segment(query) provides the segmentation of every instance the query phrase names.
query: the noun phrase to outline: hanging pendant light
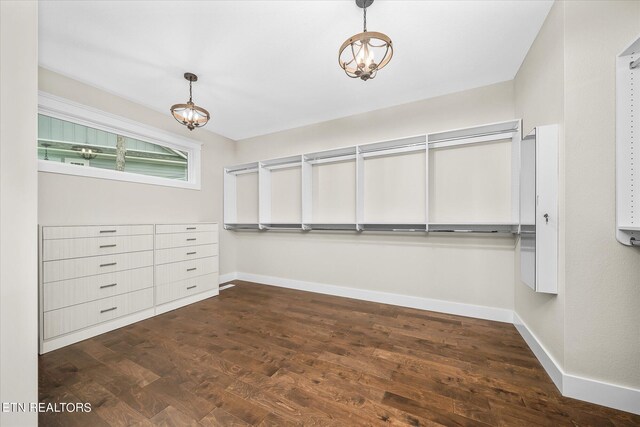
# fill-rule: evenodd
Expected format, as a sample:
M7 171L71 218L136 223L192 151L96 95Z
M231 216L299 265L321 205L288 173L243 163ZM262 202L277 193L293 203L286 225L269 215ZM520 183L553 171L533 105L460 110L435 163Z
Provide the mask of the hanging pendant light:
M367 32L367 26L366 15L367 9L373 2L373 0L356 0L357 6L363 8L364 24L364 31L351 37L344 42L340 48L339 53L339 63L341 67L350 78L359 78L365 81L374 78L379 70L386 66L391 59L393 54L392 42L388 36L379 32Z
M184 78L189 81L189 95L190 93L189 101L185 104L176 104L171 107L171 113L176 120L186 126L190 131L198 127L202 127L206 125L210 118L209 112L205 109L194 104L192 100L192 83L197 81L198 77L194 74L188 72L184 74Z

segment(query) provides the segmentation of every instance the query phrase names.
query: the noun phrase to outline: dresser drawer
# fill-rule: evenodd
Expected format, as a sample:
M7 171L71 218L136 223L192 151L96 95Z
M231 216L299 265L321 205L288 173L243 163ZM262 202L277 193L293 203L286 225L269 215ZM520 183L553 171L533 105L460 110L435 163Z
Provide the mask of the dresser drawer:
M92 237L116 236L133 235L138 235L153 234L154 230L154 225L119 225L113 226L106 225L102 226L45 226L42 228L43 240L54 239L81 238Z
M45 312L104 298L153 287L153 266L142 268L79 278L48 283L44 285L43 302Z
M158 265L155 268L155 282L156 286L168 283L186 279L194 277L218 272L218 258L217 256L211 257L187 261Z
M156 234L178 233L191 232L218 232L218 224L212 223L194 223L192 224L166 224L156 225Z
M218 255L218 244L208 244L210 245L191 246L157 250L155 254L155 261L156 265L182 261L209 257Z
M43 261L101 255L149 250L153 250L153 235L135 235L132 236L104 237L44 240L43 244Z
M139 311L153 307L153 288L146 289L126 294L114 296L86 303L51 311L44 313L44 338L47 339L107 321Z
M215 289L219 286L217 273L213 273L184 280L165 284L157 287L156 290L156 304L162 304L189 296L195 294Z
M156 234L156 249L162 249L178 247L182 247L217 243L218 237L218 231L209 231L207 232L174 233L168 234Z
M130 253L79 258L43 262L43 279L44 283L114 272L149 266L153 266L153 251L143 251Z

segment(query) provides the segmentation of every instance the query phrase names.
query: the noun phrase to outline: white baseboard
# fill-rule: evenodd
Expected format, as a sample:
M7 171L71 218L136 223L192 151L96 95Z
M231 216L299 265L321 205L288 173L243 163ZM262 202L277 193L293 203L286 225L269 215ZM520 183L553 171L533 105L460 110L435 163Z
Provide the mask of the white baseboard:
M513 310L506 309L426 298L376 291L303 281L247 273L237 272L237 279L286 288L344 297L405 307L434 311L451 314L509 323L513 322Z
M238 274L235 272L231 272L233 273L228 273L220 275L219 276L219 284L222 284L234 280L238 279Z
M514 325L533 352L563 396L585 401L640 415L640 390L587 378L566 373L554 359L518 315L514 312Z
M524 340L530 348L547 373L558 389L561 393L563 389L563 378L564 374L559 364L550 354L530 330L519 316L514 312L514 325Z
M597 380L581 377L565 373L563 383L564 386L563 391L564 396L586 401L628 412L640 415L640 389L635 389L614 384L602 382Z

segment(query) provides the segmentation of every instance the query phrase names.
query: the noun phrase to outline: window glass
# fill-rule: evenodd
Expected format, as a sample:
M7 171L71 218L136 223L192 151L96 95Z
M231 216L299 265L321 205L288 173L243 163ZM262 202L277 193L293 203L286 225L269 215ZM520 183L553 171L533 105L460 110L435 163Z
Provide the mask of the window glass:
M38 120L38 158L47 161L71 164L79 166L112 170L183 181L188 181L188 153L157 144L128 137L40 114Z

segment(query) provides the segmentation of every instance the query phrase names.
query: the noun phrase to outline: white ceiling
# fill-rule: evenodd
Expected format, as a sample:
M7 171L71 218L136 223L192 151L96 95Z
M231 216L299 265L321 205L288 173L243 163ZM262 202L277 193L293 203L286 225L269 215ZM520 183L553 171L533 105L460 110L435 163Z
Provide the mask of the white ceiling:
M237 140L508 80L514 77L552 5L553 1L422 1L376 0L368 11L368 30L385 32L393 40L395 51L391 62L375 79L365 82L347 77L339 67L337 59L338 48L345 39L362 30L362 12L353 1L235 1L40 1L39 61L42 66L165 113L170 121L169 106L188 99L188 83L181 75L186 71L197 73L200 79L194 86L194 101L210 111L212 118L206 129Z

